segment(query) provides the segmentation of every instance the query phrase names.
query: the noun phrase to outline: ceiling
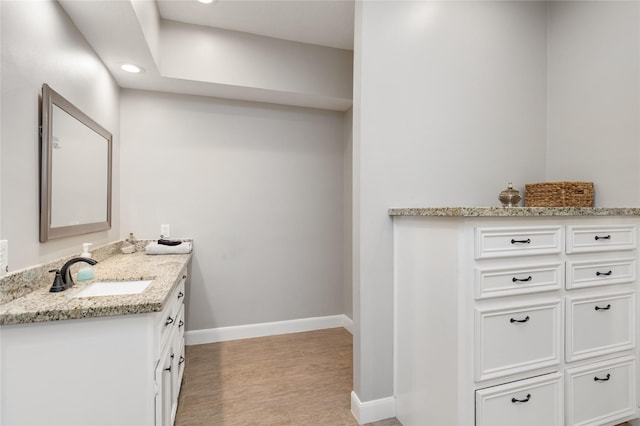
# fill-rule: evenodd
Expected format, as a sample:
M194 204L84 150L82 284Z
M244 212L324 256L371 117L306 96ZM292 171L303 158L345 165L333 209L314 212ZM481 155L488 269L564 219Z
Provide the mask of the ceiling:
M353 50L354 14L354 0L219 0L209 4L203 4L193 0L157 0L161 17L168 20L173 20L191 24L207 26L250 33L258 35L343 49Z
M210 5L190 0L57 0L115 78L120 87L127 88L188 94L344 111L351 106L351 89L346 96L342 83L351 81L351 71L342 75L342 68L328 69L348 57L350 66L354 27L354 0L215 0ZM218 67L211 73L207 67L219 60L218 53L224 51L226 64L237 64L239 70L249 62L236 59L253 53L257 72L250 77L258 80L242 80L242 73L224 79L217 73L225 67ZM289 85L284 88L259 81L274 72L274 62L292 82L303 80L312 85L311 92ZM134 62L146 71L141 74L130 74L121 70L120 65L125 62ZM273 60L265 62L263 53L282 45L282 55L272 56ZM177 41L175 32L166 37L167 29L178 27L190 34ZM314 68L313 62L306 55L327 59L322 66ZM183 49L167 48L168 44L176 45L187 42ZM218 45L211 34L221 35ZM217 50L214 55L203 53L212 51L211 45ZM180 51L183 57L175 57L175 51ZM292 47L290 42L305 43ZM191 66L183 65L185 57ZM195 70L206 70L198 75ZM225 42L227 50L219 45ZM297 61L288 65L287 60ZM291 59L294 51L297 59ZM262 44L256 39L265 39Z

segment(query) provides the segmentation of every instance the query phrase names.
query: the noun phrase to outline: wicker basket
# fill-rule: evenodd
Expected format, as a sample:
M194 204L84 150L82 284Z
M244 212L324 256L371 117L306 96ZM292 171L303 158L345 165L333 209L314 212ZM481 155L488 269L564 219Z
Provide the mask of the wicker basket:
M594 203L594 186L592 182L564 182L551 182L528 184L525 185L525 207L593 207Z

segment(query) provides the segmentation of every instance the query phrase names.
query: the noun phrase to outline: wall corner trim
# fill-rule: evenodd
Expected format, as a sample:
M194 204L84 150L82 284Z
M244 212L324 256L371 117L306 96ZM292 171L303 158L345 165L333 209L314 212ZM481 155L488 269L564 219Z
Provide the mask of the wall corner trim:
M361 402L356 393L352 391L351 394L351 412L360 425L395 417L396 405L395 397L389 397L363 402Z
M346 329L349 333L353 335L353 320L347 316L346 315L342 315L342 327Z
M352 334L353 321L345 315L341 314L340 315L306 318L282 321L215 328L210 329L192 330L185 332L185 345L193 345L219 342L225 341L293 333L317 330L331 328L343 327Z

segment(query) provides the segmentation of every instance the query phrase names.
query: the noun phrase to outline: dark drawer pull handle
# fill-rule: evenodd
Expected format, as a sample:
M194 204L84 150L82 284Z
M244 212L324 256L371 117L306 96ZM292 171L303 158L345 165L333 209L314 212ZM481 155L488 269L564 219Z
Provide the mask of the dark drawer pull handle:
M519 240L511 239L511 244L521 243L526 244L532 243L530 239L523 240Z
M528 276L527 278L521 279L514 277L512 278L512 282L528 282L532 280L532 276Z
M179 299L183 297L184 297L184 293L183 292L179 292L177 296L177 299Z
M598 272L600 271L596 272L597 277L598 276L602 276L600 275L608 276L612 274L612 270L610 270L606 272Z
M180 319L178 326L180 329L183 325L184 327L184 322L181 320Z
M186 279L187 277L186 273L185 275L182 276L182 279Z
M596 241L601 240L607 240L611 239L611 235L601 236L596 235L595 238Z
M513 403L523 403L528 402L531 398L531 394L527 394L525 398L526 399L520 399L512 398L511 401Z
M605 378L600 378L596 376L594 377L594 381L606 381L610 380L611 376L610 374L607 374Z
M514 322L520 323L524 323L529 321L531 317L527 316L524 319L520 320L519 320L512 318L510 320L511 323L516 323Z
M175 320L170 317L168 317L165 323L165 326L167 326L173 323L174 321Z
M184 364L183 363L185 362L185 358L182 356L181 355L178 363L178 365Z
M170 366L164 369L164 371L172 372L171 371L171 364Z
M595 306L595 310L597 311L602 310L609 310L611 307L610 303L609 305L608 303L606 307L603 307Z

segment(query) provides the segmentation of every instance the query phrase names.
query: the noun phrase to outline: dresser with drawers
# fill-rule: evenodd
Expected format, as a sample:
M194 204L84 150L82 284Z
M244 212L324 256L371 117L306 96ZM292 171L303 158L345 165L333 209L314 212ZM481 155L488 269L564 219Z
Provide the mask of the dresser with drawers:
M451 215L443 214L443 209L432 209L438 216L429 216L430 209L421 209L419 214L407 214L405 210L391 210L394 219L395 394L397 418L405 425L613 425L638 418L637 273L637 238L640 219L634 210L578 209L537 209L469 209L454 209Z

